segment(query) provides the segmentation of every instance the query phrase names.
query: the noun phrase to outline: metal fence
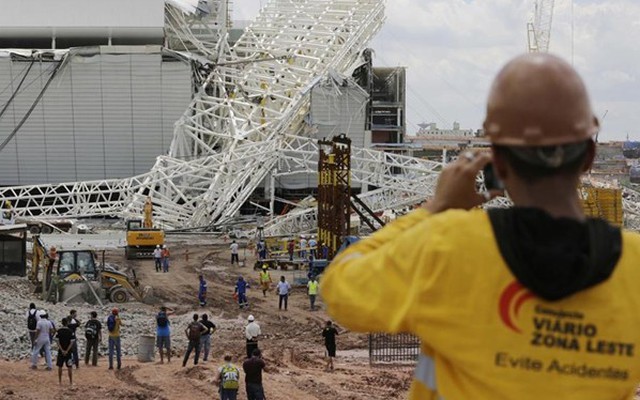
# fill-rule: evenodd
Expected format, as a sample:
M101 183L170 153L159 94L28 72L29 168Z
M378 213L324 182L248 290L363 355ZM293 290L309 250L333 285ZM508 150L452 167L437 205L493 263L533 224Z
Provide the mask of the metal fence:
M382 364L413 364L417 361L420 351L420 341L418 337L410 334L398 334L394 335L379 333L373 333L369 335L369 359L371 365Z

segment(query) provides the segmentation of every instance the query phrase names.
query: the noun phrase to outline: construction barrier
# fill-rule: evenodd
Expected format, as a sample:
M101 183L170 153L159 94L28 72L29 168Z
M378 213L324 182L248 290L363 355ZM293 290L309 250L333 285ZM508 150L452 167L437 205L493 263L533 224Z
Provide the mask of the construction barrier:
M414 335L405 333L397 334L373 333L369 335L369 359L371 365L398 364L416 364L420 353L420 341L418 337Z

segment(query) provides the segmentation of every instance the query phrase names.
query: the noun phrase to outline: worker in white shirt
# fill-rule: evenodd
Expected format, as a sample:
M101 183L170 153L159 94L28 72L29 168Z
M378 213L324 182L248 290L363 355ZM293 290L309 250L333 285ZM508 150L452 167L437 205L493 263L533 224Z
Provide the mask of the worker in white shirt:
M253 315L248 315L248 323L245 328L246 346L247 358L251 358L254 350L258 348L258 339L261 334L260 326L256 323Z
M279 296L279 310L281 310L284 303L285 312L287 310L288 302L288 296L291 289L291 285L287 282L285 276L281 276L280 281L278 282L276 290Z

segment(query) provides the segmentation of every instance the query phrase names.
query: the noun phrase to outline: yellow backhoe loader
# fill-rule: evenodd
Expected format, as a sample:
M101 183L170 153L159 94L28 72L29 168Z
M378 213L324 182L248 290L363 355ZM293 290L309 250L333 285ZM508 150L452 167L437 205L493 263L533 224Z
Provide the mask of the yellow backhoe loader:
M150 287L142 289L133 270L133 277L105 265L103 258L102 269L97 261L96 251L86 248L63 249L57 250L53 246L48 253L45 246L37 235L33 237L32 266L29 276L30 281L36 286L36 292L42 294L44 300L53 301L60 298L60 292L64 293L62 300L66 300L88 291L101 302L103 298L118 303L128 302L131 298L142 302L150 292Z

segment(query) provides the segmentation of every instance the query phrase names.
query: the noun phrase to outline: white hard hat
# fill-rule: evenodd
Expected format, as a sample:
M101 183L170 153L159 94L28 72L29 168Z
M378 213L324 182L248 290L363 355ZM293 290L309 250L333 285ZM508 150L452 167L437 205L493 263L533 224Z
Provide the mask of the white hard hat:
M47 315L47 311L43 309L42 309L38 311L37 311L36 315L39 317L41 317L43 315Z
M162 248L166 248L166 245L163 245Z
M255 320L254 316L253 315L249 315L247 319L248 319L249 322L251 322Z
M156 245L156 248L160 248L160 245Z

